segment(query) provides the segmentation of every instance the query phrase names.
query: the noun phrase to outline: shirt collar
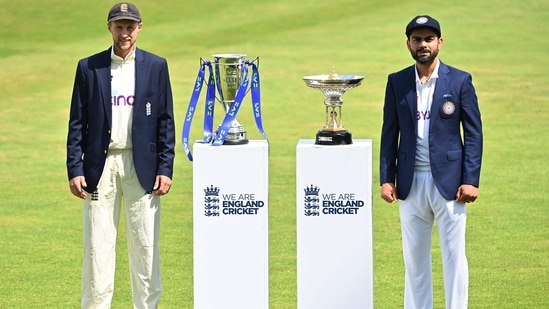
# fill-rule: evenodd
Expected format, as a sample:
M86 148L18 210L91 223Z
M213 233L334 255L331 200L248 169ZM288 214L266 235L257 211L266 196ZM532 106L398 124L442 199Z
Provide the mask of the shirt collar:
M136 51L135 47L132 52L124 59L114 53L114 45L111 49L111 62L119 64L122 64L131 62L135 61L135 49Z
M436 64L434 69L429 79L430 80L436 78L440 77L439 76L438 74L440 62L438 58L436 60ZM415 67L415 79L416 83L420 83L420 79L418 74L417 67Z

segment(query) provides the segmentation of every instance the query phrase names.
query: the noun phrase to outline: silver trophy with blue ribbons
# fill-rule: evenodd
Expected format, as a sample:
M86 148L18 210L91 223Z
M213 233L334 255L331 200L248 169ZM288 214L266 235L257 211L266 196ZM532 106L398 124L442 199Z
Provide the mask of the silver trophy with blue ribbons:
M227 115L234 109L233 105L242 103L236 101L238 91L244 83L248 83L245 76L244 68L245 62L245 54L214 54L214 68L215 82L220 101ZM236 117L230 117L230 126L227 128L223 127L223 122L218 129L218 135L225 134L222 130L227 130L225 139L222 144L233 145L247 144L248 142L246 131L242 125L237 121Z
M334 67L331 74L307 76L303 77L307 86L322 91L326 97L324 101L325 109L325 124L323 128L317 132L316 137L315 144L322 145L343 145L352 144L352 134L343 125L342 110L343 100L341 98L346 91L359 86L364 77L355 75L338 75L335 71Z
M243 145L249 143L246 130L236 119L237 114L247 93L251 91L252 110L258 129L264 138L268 140L263 128L261 110L259 69L258 71L259 56L253 60L245 60L246 54L213 54L213 62L201 58L200 66L184 121L182 136L182 141L185 152L190 161L192 161L189 139L192 121L203 85L206 83L207 87L205 103L204 124L204 133L202 143L209 143L213 146L230 145ZM214 132L213 127L215 104L216 99L222 104L225 114L222 122ZM249 72L251 67L252 74L250 79ZM209 73L206 79L206 69Z

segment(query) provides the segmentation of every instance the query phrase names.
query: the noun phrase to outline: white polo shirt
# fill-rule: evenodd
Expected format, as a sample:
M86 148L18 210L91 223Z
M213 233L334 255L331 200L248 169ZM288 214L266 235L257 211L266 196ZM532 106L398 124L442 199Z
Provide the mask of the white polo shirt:
M429 127L431 116L431 107L433 100L436 82L438 79L439 62L438 58L435 68L428 81L422 84L417 71L415 69L416 83L417 109L417 119L418 129L417 134L415 166L420 169L426 169L430 168L429 149Z
M135 49L124 59L114 54L114 46L111 52L111 92L112 117L111 140L108 149L132 149L132 122L133 108L135 100Z

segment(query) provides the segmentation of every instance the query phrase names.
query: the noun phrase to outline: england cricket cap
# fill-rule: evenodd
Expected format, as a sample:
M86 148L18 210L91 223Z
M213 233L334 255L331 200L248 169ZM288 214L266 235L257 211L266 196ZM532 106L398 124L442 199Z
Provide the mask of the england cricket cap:
M406 27L406 32L405 30L406 37L409 37L411 33L414 29L421 28L429 28L433 29L438 36L439 37L441 37L441 31L439 22L435 19L427 15L420 15L415 17L410 21Z
M142 21L140 13L136 6L132 3L122 2L123 3L118 3L113 6L110 10L108 16L108 22L119 20L127 19L128 20L132 20L140 22Z

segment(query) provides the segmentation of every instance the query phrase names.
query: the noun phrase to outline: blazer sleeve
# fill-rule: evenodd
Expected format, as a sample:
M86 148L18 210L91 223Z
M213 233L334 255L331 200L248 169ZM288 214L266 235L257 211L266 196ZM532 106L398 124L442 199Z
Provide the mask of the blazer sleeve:
M383 119L381 132L380 155L380 185L386 183L395 183L396 171L396 164L399 130L399 125L397 111L397 101L391 75L389 75L387 80L384 103L383 110Z
M173 108L173 99L168 67L167 63L164 59L162 67L161 74L163 82L162 82L161 87L163 88L160 100L163 105L162 113L159 116L158 121L157 134L158 138L157 143L158 160L157 175L164 175L172 178L175 153L175 128Z
M477 98L473 84L471 75L467 74L462 88L461 97L461 120L463 131L463 151L464 149L461 184L470 184L479 187L481 163L483 148L483 137L481 117Z
M84 145L86 144L84 130L87 126L87 120L88 118L86 105L88 104L87 99L88 97L86 84L85 65L85 60L80 60L77 66L74 82L70 108L67 141L67 156L66 161L68 177L69 180L77 176L84 176L84 170L83 163Z

